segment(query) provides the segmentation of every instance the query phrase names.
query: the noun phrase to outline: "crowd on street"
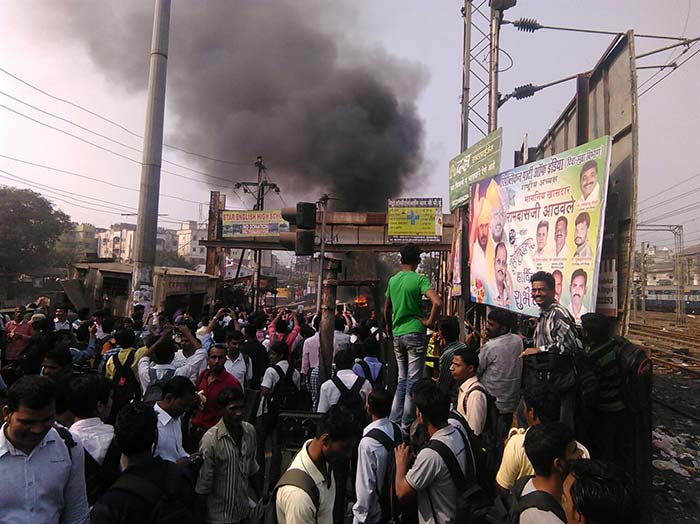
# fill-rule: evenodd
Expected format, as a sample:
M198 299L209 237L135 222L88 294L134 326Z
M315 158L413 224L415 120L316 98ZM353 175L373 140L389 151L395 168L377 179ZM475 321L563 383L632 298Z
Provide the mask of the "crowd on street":
M284 308L251 310L219 303L202 312L178 311L171 315L137 306L128 318L116 318L108 311L79 310L41 298L27 307L18 304L12 317L0 314L0 397L4 422L0 436L0 474L6 480L0 494L0 523L200 523L360 524L398 523L443 524L517 522L524 524L635 523L639 518L632 428L643 386L631 368L643 358L626 339L612 335L609 319L597 313L583 314L579 323L555 299L555 277L542 271L531 275L532 298L542 313L523 327L507 309L491 308L480 323L464 325L456 316L439 316L443 300L418 270L421 250L409 243L401 248L401 269L387 282L384 310L360 320L348 309L336 312L331 377L321 372L320 316ZM315 412L316 430L286 461L284 450L290 446L281 414L292 411Z

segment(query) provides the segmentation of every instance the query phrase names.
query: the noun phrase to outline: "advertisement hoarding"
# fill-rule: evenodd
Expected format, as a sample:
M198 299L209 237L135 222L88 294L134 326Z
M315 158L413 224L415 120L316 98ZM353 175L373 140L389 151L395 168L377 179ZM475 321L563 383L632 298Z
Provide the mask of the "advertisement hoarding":
M229 211L222 211L221 215L222 219L222 238L229 238L262 237L278 237L280 232L285 232L289 231L289 223L282 218L280 210L259 211L237 210L231 210Z
M470 249L470 293L473 301L509 309L519 313L536 316L540 311L530 296L530 276L541 269L555 276L557 300L570 310L578 322L581 315L595 309L606 197L609 173L611 140L609 136L604 136L588 143L553 156L487 178L470 185L469 235Z
M487 177L493 176L499 173L502 142L502 128L499 128L454 158L449 163L449 193L450 213L457 208L466 205L469 200L469 186L473 183Z
M442 239L442 198L398 198L388 200L387 222L388 226L387 234L389 242L399 244L411 242L418 243L439 243Z

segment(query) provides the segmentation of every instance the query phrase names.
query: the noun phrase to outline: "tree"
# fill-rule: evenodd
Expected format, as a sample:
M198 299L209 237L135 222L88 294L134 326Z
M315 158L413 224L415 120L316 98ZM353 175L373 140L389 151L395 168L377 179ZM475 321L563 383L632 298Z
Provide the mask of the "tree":
M52 203L37 193L30 190L0 186L0 272L15 273L40 267L53 267L54 261L51 255L56 242L60 235L71 227L71 221L68 215L53 207Z
M188 262L185 258L181 257L177 252L169 251L157 251L156 256L155 265L159 266L170 267L175 267L188 269L193 270L194 266Z

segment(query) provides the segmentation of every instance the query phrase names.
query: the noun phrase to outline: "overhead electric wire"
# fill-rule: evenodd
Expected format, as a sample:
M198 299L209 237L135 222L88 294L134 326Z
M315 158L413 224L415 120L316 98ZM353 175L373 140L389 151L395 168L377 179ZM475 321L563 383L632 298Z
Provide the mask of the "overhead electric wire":
M640 204L646 202L655 198L662 194L663 194L674 189L678 186L695 178L700 177L700 173L691 176L678 182L673 186L659 192L638 202Z
M85 208L97 211L106 211L106 208L114 211L115 213L120 214L126 211L132 212L137 210L137 208L123 204L115 203L91 196L73 192L58 188L58 189L47 185L28 180L4 169L0 169L0 173L4 173L5 176L0 175L4 178L30 186L49 193L58 193L58 199L70 199L62 201L69 203L73 203L69 200L74 200L80 203L89 205L93 204L102 206L102 208ZM175 218L159 218L159 221L179 224L188 221Z
M143 153L142 149L123 143L108 136L100 133L55 114L28 103L4 92L0 90L0 94L42 113L67 123L82 130L121 146L139 153ZM163 164L168 164L205 176L215 178L222 178L215 175L189 167L166 159L162 159ZM23 116L27 116L22 113L16 112Z
M654 83L638 95L639 98L648 92L665 79L676 71L683 65L696 56L700 52L700 48L691 55L681 62L677 64L677 66L666 73L663 77L659 79ZM692 46L693 48L695 44Z
M125 126L100 114L95 112L67 99L59 97L48 92L10 72L5 69L0 67L1 72L42 94L60 102L70 105L119 128L133 136L140 139L145 137L129 129ZM251 162L241 162L222 159L187 150L183 148L170 144L164 143L164 147L182 152L192 156L203 158L208 160L226 164L240 166L252 166Z
M140 161L132 158L110 149L73 134L69 132L36 119L0 103L0 107L29 120L64 134L99 149L139 165L143 165ZM194 178L163 169L161 169L161 172L185 179L199 182L203 181L200 179ZM207 182L213 186L229 189L229 186ZM229 182L227 179L213 175L205 175L208 177L222 180Z
M119 185L105 180L81 174L71 171L29 161L6 155L0 153L0 158L4 158L13 161L57 172L82 178L104 184L117 188L126 190L138 193L140 189ZM176 196L163 193L159 193L161 197L169 198L179 200L185 202L197 204L201 204L204 202L199 202Z
M675 196L654 204L645 208L637 210L637 214L645 213L669 203L677 200L694 194L700 192L700 188L696 188L683 193L685 194Z

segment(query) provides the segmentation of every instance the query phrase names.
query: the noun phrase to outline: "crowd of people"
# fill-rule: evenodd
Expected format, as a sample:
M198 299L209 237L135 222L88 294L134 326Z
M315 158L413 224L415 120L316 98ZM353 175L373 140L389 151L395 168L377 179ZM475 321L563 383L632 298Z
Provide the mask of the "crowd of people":
M359 321L348 310L336 313L331 377L322 374L319 317L285 309L249 312L219 304L197 321L185 310L171 316L137 307L129 318L113 318L108 311L76 311L39 300L30 311L18 305L12 319L1 318L3 430L0 434L0 471L8 481L0 494L0 523L135 523L146 522L335 524L504 522L539 523L632 523L638 521L629 420L633 413L621 356L626 340L611 336L605 316L590 313L582 316L582 328L556 300L553 275L535 272L531 281L533 299L542 311L533 331L519 333L508 310L491 309L483 333L476 328L461 342L463 327L456 317L439 317L441 298L419 272L420 248L410 243L401 249L401 270L388 281L384 311L386 333L376 319ZM317 413L316 430L286 465L282 449L289 446L280 414L291 409ZM393 342L393 360L385 349L388 338ZM424 314L423 296L431 304Z

